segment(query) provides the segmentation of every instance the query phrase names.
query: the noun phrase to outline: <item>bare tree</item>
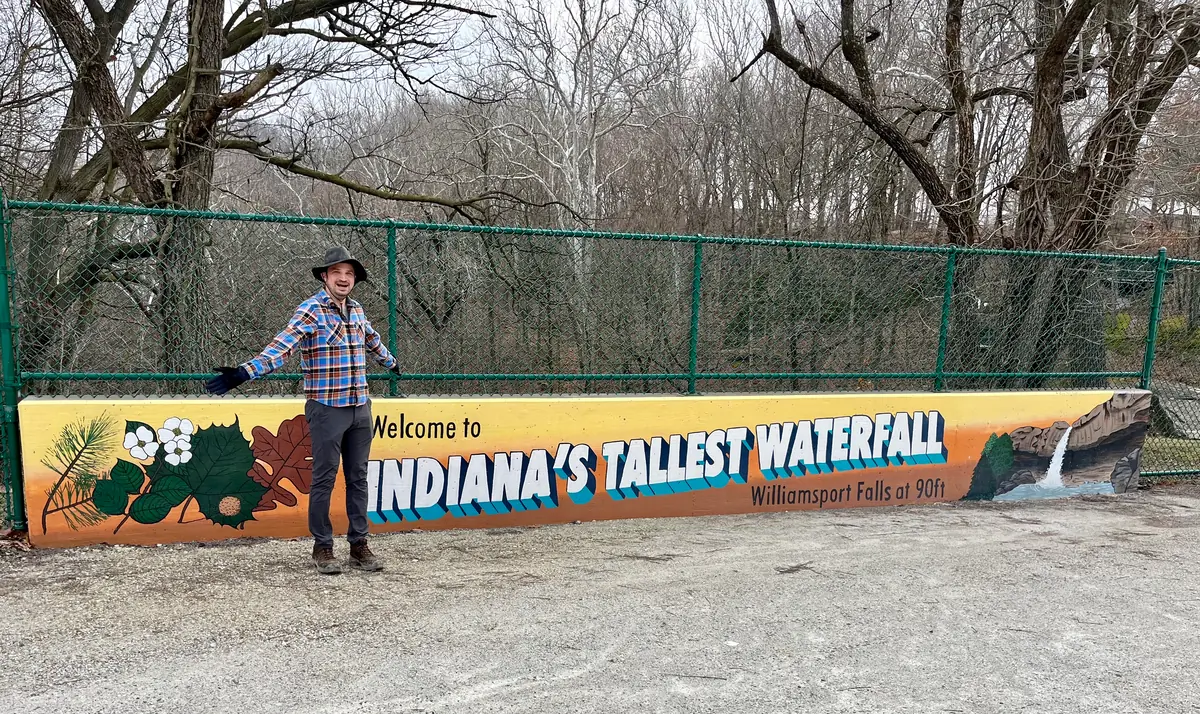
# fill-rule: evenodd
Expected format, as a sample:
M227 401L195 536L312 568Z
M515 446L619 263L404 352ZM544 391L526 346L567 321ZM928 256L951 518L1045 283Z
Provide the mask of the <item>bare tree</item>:
M537 193L562 204L555 221L560 227L591 225L604 218L602 200L606 188L628 163L603 153L603 144L628 130L648 130L667 116L668 110L652 103L657 91L680 76L682 66L686 66L691 27L681 7L668 0L574 0L560 9L543 0L507 0L497 11L498 21L484 27L482 67L475 68L477 94L503 104L487 129L501 149L514 177L537 186Z
M53 115L52 107L61 103L70 86L60 77L54 44L40 22L36 12L25 4L14 0L3 0L0 4L0 138L0 184L10 196L32 196L45 169L46 147L54 129L47 117Z
M133 59L124 78L109 63L130 17L139 11L153 17L155 8L138 0L118 0L107 10L98 2L85 3L89 18L82 17L71 0L36 0L36 6L69 58L77 80L39 193L43 198L72 199L94 197L102 182L105 195L144 204L207 208L211 198L217 150L240 150L264 163L292 173L399 200L444 202L434 197L391 193L306 166L302 153L277 154L247 132L246 118L277 110L312 80L384 70L413 87L429 79L416 74L416 66L441 52L459 19L472 11L439 2L397 3L337 0L287 0L275 3L240 2L227 18L224 0L189 0L185 9L167 0L144 55ZM211 239L198 222L158 219L148 240L100 233L86 245L75 244L60 219L42 221L28 261L40 267L30 274L29 330L23 344L25 358L38 369L61 363L74 353L72 325L100 285L133 277L145 284L148 273L137 266L149 260L157 271L142 308L152 306L164 336L161 367L168 371L206 371L209 362L201 343L181 336L202 333L206 318L207 249ZM177 30L175 11L186 13L185 33ZM89 145L93 120L99 129L99 139ZM64 271L63 256L75 258ZM129 82L123 94L117 80Z
M572 0L563 7L541 0L504 0L495 11L499 19L483 28L480 60L463 79L473 93L492 105L474 113L472 124L484 132L476 139L497 155L490 165L497 181L527 187L519 192L529 200L552 205L552 226L568 228L593 227L606 219L618 177L629 165L631 155L610 149L650 134L673 109L655 102L666 86L679 81L687 64L692 25L683 7L672 0ZM568 241L571 282L557 287L573 318L574 342L589 345L597 328L591 297L595 283L594 247L584 238L572 238ZM531 272L557 273L555 265L526 263ZM553 249L540 252L535 261L558 261Z
M798 17L787 35L775 0L766 0L769 29L756 59L771 55L806 84L838 100L884 141L908 168L939 215L951 244L974 245L984 238L979 212L983 194L980 182L976 112L979 104L1013 96L1030 105L1023 163L1012 177L997 180L1013 187L1018 195L1016 228L1010 242L1013 247L1088 250L1098 246L1117 203L1138 164L1139 146L1156 112L1200 50L1200 14L1194 4L1157 5L1116 0L1078 0L1069 6L1060 0L1035 3L1032 17L991 5L1001 24L1021 29L1028 38L1001 66L1012 80L1000 85L986 81L1003 73L969 64L971 28L967 25L964 0L947 0L942 8L942 47L936 75L941 86L934 103L904 107L880 78L871 47L883 33L863 16L887 15L888 9L841 0L834 12L837 34L825 56L839 50L843 65L827 69L817 58L822 54L807 23ZM1068 341L1063 318L1079 308L1093 275L1086 269L1057 269L1049 276L1051 300L1012 326L1009 336L1037 335L1032 351L1014 350L1010 367L1020 362L1034 372L1049 371ZM905 115L916 112L933 114L953 126L954 149L943 171ZM1011 279L1006 303L1010 309L1028 309L1037 283L1047 277L1028 267ZM956 331L971 343L979 332L975 317L960 308L956 315ZM964 295L975 276L970 268L956 277ZM1104 91L1103 99L1091 99L1096 88ZM1076 102L1083 111L1066 112Z

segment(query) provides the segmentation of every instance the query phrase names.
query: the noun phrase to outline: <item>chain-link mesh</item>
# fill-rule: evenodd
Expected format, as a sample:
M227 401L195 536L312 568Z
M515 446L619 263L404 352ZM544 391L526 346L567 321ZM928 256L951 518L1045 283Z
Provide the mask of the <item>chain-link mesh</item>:
M1008 252L958 255L946 355L947 372L982 376L947 378L947 388L1034 389L1136 387L1141 375L1155 274L1154 259L1143 257L1086 257ZM1110 343L1107 326L1118 321L1126 326L1128 338L1120 343Z
M720 379L700 379L703 389L759 391L785 388L799 391L824 390L877 391L931 389L936 365L946 257L936 252L721 244L704 246L698 360L700 374L720 375ZM927 374L923 377L889 378L887 374Z
M412 393L674 392L687 385L692 268L690 243L584 238L539 234L477 234L447 230L395 229L380 225L320 225L200 219L166 221L141 215L23 212L15 220L20 278L19 319L24 326L20 365L28 392L123 394L197 393L203 381L59 379L55 375L78 373L184 374L210 372L213 366L241 363L256 354L320 285L310 272L330 244L344 245L367 266L371 279L354 293L388 346L393 347L407 375L437 375L436 379L405 379L402 389ZM297 393L300 384L296 378L252 383L240 394ZM162 231L194 241L203 251L165 253L154 243ZM389 276L388 243L395 240L395 276ZM387 309L393 290L397 302L394 316ZM681 375L672 380L643 375Z
M16 446L17 369L15 362L15 333L11 309L13 301L13 285L11 225L6 196L0 190L0 381L0 465L0 534L5 534L14 529L24 529L25 522L19 450Z
M7 531L13 528L15 524L23 520L23 514L17 512L19 503L13 498L16 489L20 488L20 483L16 477L17 471L9 461L13 456L7 449L6 426L0 421L0 532Z
M879 246L441 226L274 216L226 216L25 203L10 211L20 369L24 394L119 395L200 394L213 366L240 364L259 352L319 284L309 272L330 245L343 244L367 266L372 278L354 293L408 376L394 383L378 365L373 368L375 394L518 394L1025 389L1128 387L1142 382L1159 263L1154 256L1097 256L925 247ZM1155 421L1143 468L1167 471L1200 469L1200 402L1197 262L1173 261L1166 276L1159 327ZM300 380L294 373L244 385L239 394L299 394ZM283 370L296 372L295 358Z
M1152 427L1147 439L1143 468L1150 471L1170 472L1191 471L1200 468L1200 261L1169 260L1160 312L1153 370L1154 405Z

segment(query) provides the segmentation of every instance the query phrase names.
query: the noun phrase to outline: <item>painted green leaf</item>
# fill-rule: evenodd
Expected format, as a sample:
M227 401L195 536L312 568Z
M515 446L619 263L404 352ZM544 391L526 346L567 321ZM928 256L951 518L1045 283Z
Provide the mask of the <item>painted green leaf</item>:
M110 479L97 480L92 496L92 500L97 509L106 515L119 515L124 514L128 503L129 495L121 485Z
M196 502L202 513L216 524L240 527L248 520L253 520L253 510L258 504L266 489L251 481L257 488L254 492L240 493L224 495L196 495Z
M182 503L191 495L191 491L187 483L180 477L176 475L165 475L152 482L149 493L161 496L170 503L172 508Z
M162 454L158 454L154 460L146 468L146 474L152 485L161 479L168 476L174 476L182 478L180 467L171 465L161 458Z
M129 515L134 521L144 524L150 524L162 521L174 506L162 495L153 493L145 493L135 499L129 509Z
M139 427L145 427L153 435L157 434L156 430L148 424L141 422L127 420L125 429L125 433L135 433ZM157 436L153 436L154 440L157 440Z
M203 515L217 524L239 527L253 518L253 510L268 488L250 478L249 473L255 462L250 445L235 422L232 426L214 426L196 431L191 440L192 460L171 470L186 483Z
M119 486L128 494L134 494L140 491L143 483L145 479L145 475L139 467L132 463L127 461L118 459L117 463L112 470L110 476L111 480Z

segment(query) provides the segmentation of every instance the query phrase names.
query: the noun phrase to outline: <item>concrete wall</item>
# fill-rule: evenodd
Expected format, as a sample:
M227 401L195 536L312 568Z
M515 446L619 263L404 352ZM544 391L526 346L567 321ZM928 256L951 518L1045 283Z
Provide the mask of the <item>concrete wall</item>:
M369 474L372 532L420 529L515 526L589 520L895 505L973 499L1049 498L1084 493L1116 493L1137 487L1142 443L1149 424L1150 395L1141 391L1072 391L1068 392L617 397L580 398L374 399L375 432ZM99 543L156 543L260 536L305 537L311 455L302 399L233 398L111 400L28 398L19 407L30 542L43 548ZM339 474L332 515L338 533L345 533L343 482Z

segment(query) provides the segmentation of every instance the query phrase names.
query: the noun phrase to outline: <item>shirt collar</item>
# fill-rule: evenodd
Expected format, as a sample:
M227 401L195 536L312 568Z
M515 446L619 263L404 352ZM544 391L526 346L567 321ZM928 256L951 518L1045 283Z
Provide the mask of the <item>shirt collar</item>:
M314 297L321 303L328 307L338 310L337 304L333 300L325 288L321 288ZM359 307L359 304L352 298L347 297L346 304L347 309Z

